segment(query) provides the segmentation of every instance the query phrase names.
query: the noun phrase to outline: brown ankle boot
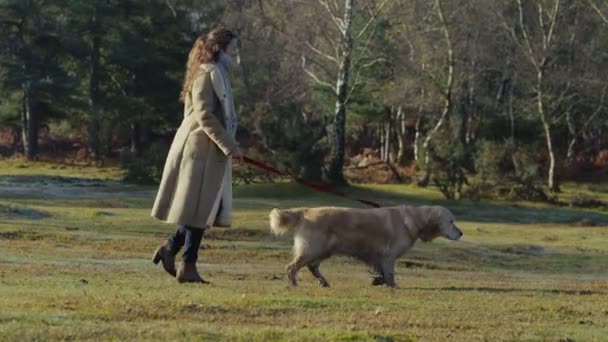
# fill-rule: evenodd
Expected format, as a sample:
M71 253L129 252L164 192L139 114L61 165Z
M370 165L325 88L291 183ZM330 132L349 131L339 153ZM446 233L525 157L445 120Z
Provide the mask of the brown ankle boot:
M196 267L196 263L190 263L182 262L178 271L176 278L179 283L184 283L188 282L197 283L209 284L209 282L200 277Z
M175 261L175 254L171 253L166 244L157 248L153 256L153 263L158 264L161 260L165 271L175 277L176 276Z

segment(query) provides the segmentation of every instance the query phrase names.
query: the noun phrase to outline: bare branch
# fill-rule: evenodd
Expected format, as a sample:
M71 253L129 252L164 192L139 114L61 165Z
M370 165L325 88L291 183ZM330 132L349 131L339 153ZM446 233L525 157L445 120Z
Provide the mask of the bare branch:
M539 64L536 58L533 50L531 44L527 31L524 24L523 11L523 6L521 0L517 0L518 10L519 23L525 45L530 59L532 63L537 70L537 71L540 69Z
M171 4L170 0L166 0L165 3L172 13L173 17L176 18L177 18L177 14L175 9L173 5L174 4Z
M605 15L604 14L594 0L588 0L590 4L590 5L593 9L598 15L603 22L607 25L608 25L608 17Z
M331 8L330 5L327 0L318 0L318 1L327 11L330 15L330 17L334 23L335 23L338 28L340 33L343 35L345 34L344 31L344 25L345 27L343 20L337 16Z
M559 10L560 0L555 0L551 15L549 31L547 35L547 37L545 51L547 48L551 43L553 36L556 20L557 22L557 14Z
M336 11L339 11L340 7L337 0L332 0L333 5Z
M359 71L370 67L378 63L383 62L388 62L388 60L386 58L382 57L375 59L370 62L367 63L362 65L363 66L359 67Z
M542 1L538 1L537 4L537 9L539 24L543 37L542 42L544 51L545 49L546 51L546 34L545 30L544 13L544 9Z
M506 21L503 20L502 26L505 28L510 35L513 40L513 41L524 53L524 54L528 55L528 51L526 49L521 43L515 32L515 29L507 24Z
M368 36L365 42L361 45L360 54L359 54L355 57L353 57L353 65L358 65L359 61L363 59L369 45L376 29L376 26L373 27L373 32Z
M303 55L302 57L302 67L305 73L314 80L314 82L322 86L330 88L334 93L336 95L336 91L335 86L327 82L323 81L311 71L306 68L306 59Z
M311 44L308 42L306 42L306 44L312 51L325 58L337 64L339 63L338 59L335 57L325 53L316 48Z
M357 80L359 79L356 79L353 83L352 87L351 88L349 91L348 95L347 95L345 100L344 103L349 103L351 96L355 90L355 89L362 83Z
M598 106L594 112L588 119L583 126L581 130L582 131L584 131L589 125L596 116L602 111L604 104L606 93L608 86L604 86L600 100L600 102Z
M388 0L385 0L379 4L375 12L373 13L368 21L355 37L356 37L356 39L360 38L367 30L374 21L376 20L377 16L382 9L388 2Z
M112 73L109 73L110 77L113 82L118 88L120 92L121 92L124 97L128 97L127 93L126 92L120 83L114 76Z
M353 84L350 89L345 101L345 103L348 103L348 101L355 90L361 83L359 80L361 75L361 72L365 69L370 67L378 63L383 62L388 62L388 60L384 58L379 58L375 59L370 62L363 65L358 68L354 78Z

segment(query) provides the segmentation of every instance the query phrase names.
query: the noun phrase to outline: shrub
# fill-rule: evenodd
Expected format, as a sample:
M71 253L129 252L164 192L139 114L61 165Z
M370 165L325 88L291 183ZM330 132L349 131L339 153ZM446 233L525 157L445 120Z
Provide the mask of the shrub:
M460 144L454 146L450 145L442 146L434 151L435 155L432 162L432 181L439 189L446 199L461 199L463 188L468 182L463 165L465 165L468 157L466 149Z
M168 147L162 143L153 143L148 150L145 151L142 156L138 157L125 148L121 153L121 163L126 172L123 180L129 182L140 184L157 184L160 182L164 165L168 151Z

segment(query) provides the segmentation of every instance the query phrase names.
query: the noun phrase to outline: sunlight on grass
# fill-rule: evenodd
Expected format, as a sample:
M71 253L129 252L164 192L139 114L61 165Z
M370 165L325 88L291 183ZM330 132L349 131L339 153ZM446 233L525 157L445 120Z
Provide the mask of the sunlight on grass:
M320 267L333 287L323 290L305 269L299 274L300 287L288 288L284 268L291 258L289 239L273 239L268 230L268 211L274 207L333 205L363 206L348 199L316 193L295 184L266 184L240 185L235 188L234 228L209 230L203 242L199 267L211 286L180 285L150 261L152 250L166 239L174 228L149 217L154 188L112 184L119 197L106 196L106 186L74 188L87 196L47 199L42 195L0 196L0 336L8 340L185 340L296 341L521 340L600 340L608 334L608 229L602 225L608 223L606 211L521 203L447 202L433 188L423 189L409 185L362 185L346 190L354 196L389 204L441 204L452 208L465 235L462 241L437 240L431 243L419 243L396 263L398 290L370 286L371 278L365 266L345 257L333 257ZM77 176L104 177L104 173L87 169ZM565 193L582 190L564 185Z
M0 161L0 176L38 176L36 175L64 177L112 180L118 180L122 179L123 171L118 167L97 167L84 164L61 164L45 162L14 160L9 159Z

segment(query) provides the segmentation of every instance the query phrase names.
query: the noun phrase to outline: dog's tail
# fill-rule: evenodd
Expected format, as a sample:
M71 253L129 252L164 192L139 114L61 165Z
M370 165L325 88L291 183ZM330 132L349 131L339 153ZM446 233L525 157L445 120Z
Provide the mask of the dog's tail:
M270 228L272 233L276 236L280 236L285 234L289 232L294 232L296 228L299 224L302 218L302 213L290 210L283 210L275 208L269 213L270 223Z

